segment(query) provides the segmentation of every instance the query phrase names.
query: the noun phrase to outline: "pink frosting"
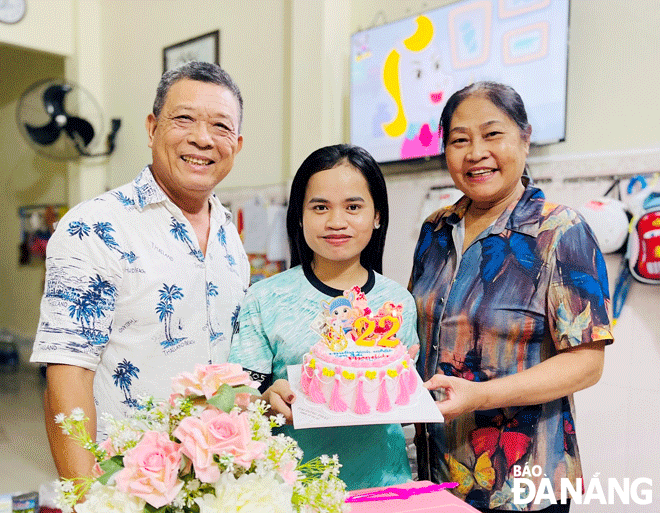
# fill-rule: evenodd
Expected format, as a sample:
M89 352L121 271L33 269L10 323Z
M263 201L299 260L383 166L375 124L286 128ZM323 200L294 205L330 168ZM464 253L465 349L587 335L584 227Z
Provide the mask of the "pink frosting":
M356 355L349 355L352 351L332 352L323 342L319 342L311 348L311 353L317 357L321 358L330 365L343 365L355 368L377 368L389 365L402 357L407 352L407 348L403 344L399 344L393 348L385 348L378 346L374 348L366 348L355 351Z
M349 342L349 347L342 351L333 351L321 340L304 356L300 381L303 392L315 403L326 404L330 410L340 412L350 410L358 414L369 414L374 408L380 412L390 412L394 404L402 406L408 405L417 387L417 381L413 363L407 354L407 348L401 343L394 347L372 346L358 346ZM377 379L367 379L365 372L377 371ZM324 367L335 373L331 376L324 377ZM308 366L311 359L316 359L315 369ZM390 370L396 371L395 375L391 377L386 373Z

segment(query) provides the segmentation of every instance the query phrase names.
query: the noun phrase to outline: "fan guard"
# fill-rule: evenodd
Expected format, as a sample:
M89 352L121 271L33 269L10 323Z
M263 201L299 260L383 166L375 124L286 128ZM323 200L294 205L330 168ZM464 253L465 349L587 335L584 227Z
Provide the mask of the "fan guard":
M55 160L72 160L84 156L98 156L110 154L114 148L114 139L120 124L120 120L112 120L112 129L108 137L109 151L95 154L91 152L97 146L104 132L104 126L101 108L92 95L80 85L60 79L48 79L34 84L26 90L19 101L16 114L19 131L32 148L40 154Z

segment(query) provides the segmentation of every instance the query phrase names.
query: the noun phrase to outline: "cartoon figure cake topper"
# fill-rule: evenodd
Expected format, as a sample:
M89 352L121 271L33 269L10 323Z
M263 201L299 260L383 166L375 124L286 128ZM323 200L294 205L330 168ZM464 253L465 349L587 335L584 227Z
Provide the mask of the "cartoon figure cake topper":
M366 297L359 287L353 287L342 295L322 302L323 310L311 326L318 333L331 351L344 351L351 341L356 346L373 346L394 347L401 342L394 336L401 325L402 319L402 306L387 301L373 316L371 310L367 305Z
M328 318L331 324L337 331L342 330L344 334L351 331L354 318L353 306L349 298L342 296L338 296L329 302L328 313Z

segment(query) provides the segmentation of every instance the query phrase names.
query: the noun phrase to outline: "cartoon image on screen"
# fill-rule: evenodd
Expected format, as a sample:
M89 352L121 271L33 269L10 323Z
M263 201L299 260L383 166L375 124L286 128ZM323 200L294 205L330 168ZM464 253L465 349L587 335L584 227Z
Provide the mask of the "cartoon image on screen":
M368 150L379 163L397 162L423 159L428 160L440 154L438 122L443 108L451 94L475 81L488 80L509 84L522 96L533 129L531 140L532 144L546 144L561 141L565 139L569 0L464 0L417 15L355 33L352 37L350 91L350 142Z
M399 155L402 160L437 155L439 139L438 125L441 112L452 86L452 77L443 71L441 53L433 45L433 25L430 19L424 16L416 18L417 28L415 33L403 41L403 50L392 49L385 61L383 72L384 86L394 101L397 109L396 116L392 121L383 124L383 130L389 137L396 138L402 135Z

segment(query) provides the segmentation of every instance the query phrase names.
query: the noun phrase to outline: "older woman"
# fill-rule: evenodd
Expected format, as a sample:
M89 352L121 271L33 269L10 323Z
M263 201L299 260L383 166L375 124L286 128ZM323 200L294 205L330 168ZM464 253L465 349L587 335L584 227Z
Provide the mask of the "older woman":
M605 345L611 343L608 284L604 260L590 228L576 212L567 207L547 202L542 192L531 184L526 169L531 130L522 100L511 87L483 81L460 90L448 100L441 117L442 137L448 170L457 188L465 194L455 205L437 211L424 222L416 249L410 287L416 300L421 347L418 368L447 422L427 425L432 480L459 482L453 492L481 511L516 510L568 511L569 504L561 504L560 483L566 477L574 484L582 475L575 431L573 393L596 383L602 372ZM537 489L543 476L549 478L556 498L531 499L514 495L515 476L533 479Z

